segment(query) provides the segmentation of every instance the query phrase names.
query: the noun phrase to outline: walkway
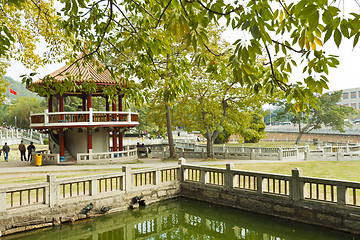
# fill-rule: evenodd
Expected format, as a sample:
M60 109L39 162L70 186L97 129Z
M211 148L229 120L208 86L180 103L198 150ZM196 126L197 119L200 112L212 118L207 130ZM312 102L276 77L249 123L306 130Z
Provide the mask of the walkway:
M41 166L39 167L33 166L28 162L23 162L18 160L7 162L0 162L0 174L13 173L22 173L51 172L74 171L94 170L98 170L105 169L103 170L114 169L121 169L123 165L129 165L135 168L145 168L167 166L175 165L178 163L175 161L163 161L159 158L143 158L139 160L144 163L124 164L110 164L88 165L61 165ZM292 159L280 161L258 160L226 160L206 161L202 161L198 159L186 159L186 163L194 165L222 165L230 163L238 164L243 163L255 163L282 162L290 162L305 161L302 159Z

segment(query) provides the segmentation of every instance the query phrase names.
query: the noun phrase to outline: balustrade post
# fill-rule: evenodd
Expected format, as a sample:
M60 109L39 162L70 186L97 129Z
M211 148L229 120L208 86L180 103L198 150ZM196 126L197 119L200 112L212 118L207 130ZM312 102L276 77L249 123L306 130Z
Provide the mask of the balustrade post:
M203 167L200 171L200 182L202 185L206 185L207 182L208 184L208 172L206 172L206 171Z
M229 150L227 149L225 149L225 154L224 155L225 159L228 159L229 157Z
M49 117L48 113L49 113L48 109L45 109L44 114L44 123L47 124L49 123Z
M52 174L48 174L50 175L47 175L47 181L49 184L49 192L47 195L46 193L47 199L45 199L45 203L49 205L49 207L54 207L58 202L58 195L59 191L58 186L56 183L56 176Z
M232 174L232 170L234 170L234 164L232 163L228 164L226 164L226 170L224 178L224 185L227 190L229 190L233 189L234 175Z
M153 179L154 179L154 185L160 185L161 183L161 172L160 170L156 170L154 173L155 175Z
M201 158L204 159L206 158L205 151L204 149L201 149Z
M123 189L124 189L125 192L130 192L132 189L132 173L131 166L123 166L122 169L123 172L125 172L125 180L123 181L125 185Z
M186 163L186 159L184 158L179 158L178 161L178 165L180 165L179 174L179 178L180 182L186 181L184 180L187 179L186 173L184 167L184 166Z
M6 212L6 204L7 206L6 201L6 192L0 192L0 212Z
M258 152L261 153L261 147L262 146L258 145Z
M131 122L131 109L128 109L128 122Z
M280 148L278 154L278 158L279 160L283 160L283 150L284 149Z
M162 158L165 158L166 156L166 149L164 148L162 152Z
M92 124L93 122L93 109L91 108L89 108L89 123Z
M290 189L291 199L294 201L299 201L303 199L304 197L304 187L302 182L301 184L300 178L302 177L303 173L301 169L297 168L296 168L292 170L292 176L290 184Z
M262 194L263 190L264 183L263 178L262 176L257 176L257 193L258 193Z
M250 160L255 160L256 158L256 154L254 149L251 149L250 156Z
M97 179L94 179L90 180L90 195L92 196L96 196L98 193L98 181Z
M341 152L337 151L336 154L336 159L337 161L341 160L342 157L341 154L342 156Z
M244 145L242 144L241 148L241 152L244 152Z
M340 205L346 205L346 198L348 194L348 190L346 186L340 185L338 185L336 186L337 190L337 204Z

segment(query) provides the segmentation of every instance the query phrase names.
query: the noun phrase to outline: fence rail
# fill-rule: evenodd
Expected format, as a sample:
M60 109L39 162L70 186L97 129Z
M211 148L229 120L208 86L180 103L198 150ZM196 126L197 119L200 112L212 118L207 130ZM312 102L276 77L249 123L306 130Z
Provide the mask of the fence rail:
M0 188L0 212L5 212L12 209L33 205L44 205L50 207L72 198L99 198L103 194L123 194L141 190L154 189L176 183L179 189L181 184L189 184L195 188L204 186L219 189L229 190L237 194L241 194L245 191L260 195L278 197L283 201L287 199L290 203L294 201L308 202L314 204L333 204L345 207L360 208L360 183L356 182L307 177L303 177L301 169L293 169L291 175L274 174L248 171L236 170L231 164L227 164L225 169L221 168L187 165L183 159L179 165L157 168L131 170L130 166L123 166L123 172L65 179L58 179L53 175L48 175L48 181L44 183L28 184L21 186L6 187Z

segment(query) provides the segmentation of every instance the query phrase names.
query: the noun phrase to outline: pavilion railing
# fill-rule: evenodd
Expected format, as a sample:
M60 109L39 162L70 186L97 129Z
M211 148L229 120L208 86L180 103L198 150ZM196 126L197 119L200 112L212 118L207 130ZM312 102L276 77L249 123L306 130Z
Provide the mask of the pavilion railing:
M93 125L100 124L111 125L115 123L138 123L138 113L132 112L129 110L125 112L113 111L93 111L90 107L89 111L69 112L49 112L46 110L42 113L31 114L31 127L43 126L60 124L63 125Z

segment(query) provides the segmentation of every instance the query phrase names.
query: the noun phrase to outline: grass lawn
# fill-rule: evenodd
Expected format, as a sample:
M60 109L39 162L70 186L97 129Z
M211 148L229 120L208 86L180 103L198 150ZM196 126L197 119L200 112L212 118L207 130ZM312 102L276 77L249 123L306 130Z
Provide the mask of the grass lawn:
M323 178L344 180L360 182L360 161L305 161L303 162L291 162L269 163L258 163L236 164L234 168L241 170L282 174L291 175L291 170L297 167L303 170L303 176Z

